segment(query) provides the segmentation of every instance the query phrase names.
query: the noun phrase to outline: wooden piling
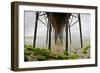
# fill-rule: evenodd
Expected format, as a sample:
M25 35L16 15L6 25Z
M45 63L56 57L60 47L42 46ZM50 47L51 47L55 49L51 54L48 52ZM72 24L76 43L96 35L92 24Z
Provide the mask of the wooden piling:
M78 17L79 22L79 26L80 36L81 48L83 48L83 45L82 34L81 22L80 13Z
M35 26L34 37L33 44L33 48L35 48L36 41L37 29L38 22L39 14L40 13L36 12L36 17Z

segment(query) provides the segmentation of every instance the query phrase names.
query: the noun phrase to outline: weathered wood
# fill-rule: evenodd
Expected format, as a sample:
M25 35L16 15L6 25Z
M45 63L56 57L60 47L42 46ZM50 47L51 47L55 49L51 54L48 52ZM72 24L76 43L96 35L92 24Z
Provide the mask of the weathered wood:
M48 23L49 25L49 44L48 48L51 49L51 13L49 13Z
M40 22L46 26L47 26L46 22L45 24L39 17Z
M66 31L66 51L68 51L68 27L69 21L67 17L65 19L65 23L66 27L65 25L66 29L65 27Z
M46 37L46 45L48 42L48 33L49 29L48 31L49 27L48 29L49 25L45 15L44 16L47 26L47 30Z
M35 48L36 41L37 29L38 22L39 14L40 13L36 12L36 18L35 25L34 36L33 44L33 48Z
M79 26L80 36L81 48L83 48L83 44L82 35L82 31L81 24L80 13L78 17L79 22Z
M51 24L52 22L52 27L53 27L55 31L55 36L54 34L55 38L55 45L57 41L58 39L62 42L60 43L63 43L63 32L62 32L64 28L65 27L66 29L66 45L67 43L66 47L68 48L68 24L69 18L71 15L71 13L52 13L46 12L47 16L49 20L48 19L49 24L48 22L49 28L49 50L51 47ZM65 22L65 18L66 18L66 22ZM66 24L66 28L65 25L65 24ZM61 33L62 33L62 34L61 35Z
M46 45L48 42L48 27L47 29L46 40Z
M69 28L69 33L70 41L70 45L72 43L71 34L70 25Z
M66 51L68 51L68 25L66 23Z

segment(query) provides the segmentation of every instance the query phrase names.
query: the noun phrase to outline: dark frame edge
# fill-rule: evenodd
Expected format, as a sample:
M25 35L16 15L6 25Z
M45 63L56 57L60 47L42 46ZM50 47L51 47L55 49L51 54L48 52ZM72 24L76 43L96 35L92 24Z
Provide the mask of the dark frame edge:
M18 70L18 48L17 50L18 44L18 39L17 41L18 37L18 23L17 25L18 21L18 18L17 13L18 15L17 9L18 11L17 7L18 8L17 6L19 6L15 3L17 2L12 2L11 5L11 70L16 71Z
M45 70L58 69L63 69L68 68L66 69L71 68L81 68L92 67L96 67L98 65L94 64L87 64L83 65L76 65L72 66L74 65L68 66L59 66L47 67L43 67L31 68L19 68L15 71L17 72L22 71L32 71L35 70L33 71L40 70Z
M98 66L98 7L96 7L95 10L95 65Z
M13 1L13 2L18 4L21 5L33 5L40 6L44 6L57 7L64 7L77 8L81 8L85 9L83 8L88 9L95 9L97 6L84 5L80 5L68 4L59 4L55 3L57 4L53 3L48 3L36 2L31 2L19 1Z

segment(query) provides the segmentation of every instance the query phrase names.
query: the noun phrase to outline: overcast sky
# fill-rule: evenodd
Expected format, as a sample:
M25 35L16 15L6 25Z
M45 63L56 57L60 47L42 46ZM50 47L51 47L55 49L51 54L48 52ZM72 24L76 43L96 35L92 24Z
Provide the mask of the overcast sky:
M25 27L24 32L25 32L25 36L29 36L27 37L31 36L30 37L34 35L34 29L35 23L34 25L35 21L35 16L36 18L35 14L36 12L29 11L25 11L25 25L24 23ZM90 37L90 29L91 25L90 27L91 21L90 22L91 15L89 14L84 13L86 14L81 14L80 13L81 17L82 31L83 37L88 38ZM46 29L47 27L39 21L38 20L38 25L37 36L46 36L46 32L47 30ZM71 32L72 36L76 36L79 35L79 24L77 23L71 27ZM45 22L44 17L41 17L39 18ZM74 20L75 22L75 19Z

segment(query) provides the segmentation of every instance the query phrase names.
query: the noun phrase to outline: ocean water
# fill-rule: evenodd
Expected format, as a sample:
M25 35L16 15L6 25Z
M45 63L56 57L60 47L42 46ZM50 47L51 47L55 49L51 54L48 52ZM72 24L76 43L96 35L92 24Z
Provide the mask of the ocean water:
M46 38L44 37L37 37L36 40L36 46L35 44L36 48L48 48L48 43L46 43ZM74 38L73 40L72 38L72 43L70 43L69 39L68 41L68 48L81 48L80 39L81 38ZM25 37L24 40L24 44L27 45L33 45L33 37ZM90 45L90 39L88 38L84 38L83 41L83 47L85 47L89 45ZM51 38L51 47L54 48L52 47L55 43L53 42L55 41L54 38ZM66 40L65 42L65 37L63 40L64 49L66 45L65 44Z
M34 45L38 48L46 48L46 38L41 37L37 37L36 40L36 45ZM24 39L25 43L24 41L25 45L33 45L33 37L25 37L25 41Z

